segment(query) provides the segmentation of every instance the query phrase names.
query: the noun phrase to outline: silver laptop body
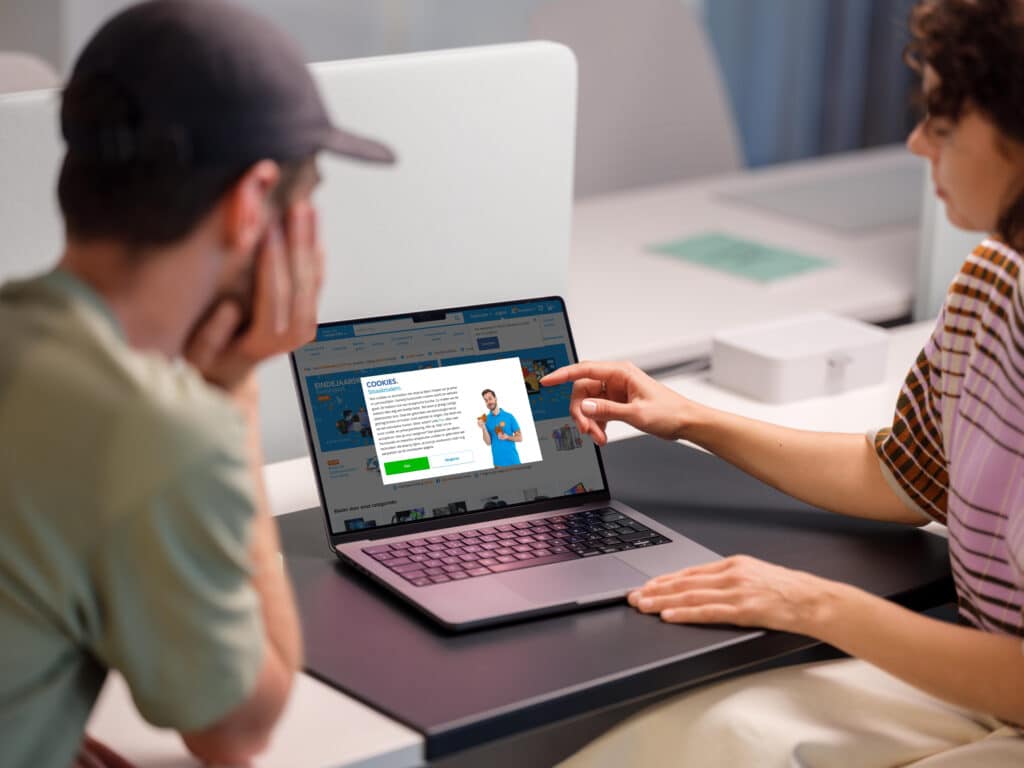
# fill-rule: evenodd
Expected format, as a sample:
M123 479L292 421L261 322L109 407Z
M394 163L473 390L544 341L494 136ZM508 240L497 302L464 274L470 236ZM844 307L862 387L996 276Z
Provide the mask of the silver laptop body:
M291 359L331 549L337 556L409 602L448 629L456 631L616 601L655 575L718 559L718 555L610 496L599 448L577 432L567 410L571 386L541 388L541 376L577 359L562 298L546 298L322 324L314 341L294 352Z

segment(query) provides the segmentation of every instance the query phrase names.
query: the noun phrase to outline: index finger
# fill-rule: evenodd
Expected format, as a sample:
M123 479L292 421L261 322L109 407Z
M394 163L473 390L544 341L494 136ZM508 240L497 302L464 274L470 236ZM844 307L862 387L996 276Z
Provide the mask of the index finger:
M317 270L318 249L315 239L315 229L312 206L304 202L295 202L288 211L288 256L290 261L292 281L292 299L290 331L297 343L308 341L315 333L317 311L318 281Z
M540 379L540 383L544 386L554 386L568 382L587 378L591 379L604 380L616 374L624 373L623 363L611 362L597 362L585 361L560 368Z

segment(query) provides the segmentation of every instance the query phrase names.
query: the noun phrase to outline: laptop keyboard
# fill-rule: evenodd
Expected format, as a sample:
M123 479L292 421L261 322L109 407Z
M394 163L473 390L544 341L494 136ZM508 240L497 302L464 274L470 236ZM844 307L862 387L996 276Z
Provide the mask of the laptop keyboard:
M425 586L543 565L664 544L670 540L612 508L599 509L429 536L418 539L364 547L363 552L416 586Z

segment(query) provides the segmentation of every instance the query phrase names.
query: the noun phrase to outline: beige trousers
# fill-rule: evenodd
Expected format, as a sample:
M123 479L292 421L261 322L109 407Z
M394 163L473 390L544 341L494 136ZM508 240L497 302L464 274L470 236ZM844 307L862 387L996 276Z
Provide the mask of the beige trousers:
M761 767L780 768L873 768L909 765L915 768L1008 767L1024 768L1024 734L992 717L964 710L927 695L864 661L847 659L777 669L705 687L656 705L624 721L561 764L561 768Z

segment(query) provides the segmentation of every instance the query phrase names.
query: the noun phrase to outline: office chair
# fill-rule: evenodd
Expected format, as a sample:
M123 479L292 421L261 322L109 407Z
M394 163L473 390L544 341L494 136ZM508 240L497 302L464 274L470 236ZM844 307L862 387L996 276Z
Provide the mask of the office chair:
M59 83L59 77L55 69L48 63L42 59L31 54L19 52L0 51L0 93L6 93L33 90L56 87Z
M717 66L699 19L677 0L554 0L538 9L530 19L530 37L558 41L573 49L578 61L579 79L575 178L576 198L632 187L650 185L736 170L742 166L738 135Z

